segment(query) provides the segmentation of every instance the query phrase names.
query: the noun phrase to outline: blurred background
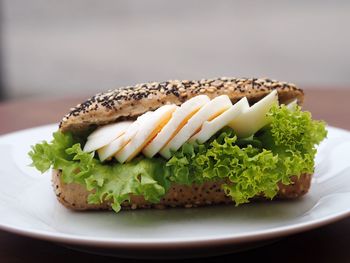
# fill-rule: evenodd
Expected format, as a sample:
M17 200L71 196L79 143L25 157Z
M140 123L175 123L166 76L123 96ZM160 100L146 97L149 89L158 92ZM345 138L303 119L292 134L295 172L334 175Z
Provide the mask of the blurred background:
M350 87L350 1L188 1L184 0L170 1L155 0L151 1L83 0L2 0L0 16L0 87L2 99L13 99L33 97L64 96L79 94L89 95L115 87L149 81L160 81L170 79L196 79L220 76L255 77L266 77L293 82L304 88L343 87Z

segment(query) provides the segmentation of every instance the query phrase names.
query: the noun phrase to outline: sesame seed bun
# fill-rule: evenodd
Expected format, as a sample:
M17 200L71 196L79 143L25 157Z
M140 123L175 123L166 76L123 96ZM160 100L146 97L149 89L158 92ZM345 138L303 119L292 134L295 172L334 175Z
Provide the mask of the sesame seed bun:
M207 79L190 81L186 80L181 81L177 80L140 84L130 87L123 87L97 94L91 98L73 108L60 122L60 130L64 132L69 131L75 133L80 133L90 128L118 121L124 119L134 119L148 111L156 109L165 104L174 104L179 105L191 98L200 94L205 94L212 98L221 95L228 95L233 103L246 96L251 105L275 89L278 91L279 99L280 103L286 103L297 98L299 105L302 105L304 95L302 90L298 88L293 84L264 78L216 78L214 79Z

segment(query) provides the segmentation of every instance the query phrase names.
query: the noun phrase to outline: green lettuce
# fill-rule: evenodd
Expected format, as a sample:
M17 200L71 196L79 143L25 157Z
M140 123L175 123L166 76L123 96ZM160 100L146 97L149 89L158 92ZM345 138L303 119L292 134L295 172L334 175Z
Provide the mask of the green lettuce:
M247 202L251 198L262 193L267 197L271 198L275 196L278 190L277 183L282 180L282 175L278 171L277 167L279 160L278 156L273 154L273 152L265 149L254 147L251 144L241 147L237 145L239 141L235 135L233 130L227 130L219 134L217 138L205 145L199 145L187 144L170 159L167 165L171 170L171 180L184 184L189 185L193 183L202 183L205 181L215 181L222 180L225 182L222 186L227 195L231 196L237 205ZM192 148L191 153L188 150L184 151L184 149Z
M49 143L45 141L34 146L29 154L32 160L32 165L42 172L46 171L51 168L62 170L62 178L65 183L78 183L84 185L91 193L88 198L89 203L97 204L107 200L112 203L112 207L116 212L120 210L122 203L130 200L131 195L141 195L149 202L158 203L168 190L172 183L186 185L201 184L207 181L223 181L222 187L226 193L237 205L248 202L253 197L259 195L272 199L277 193L279 182L287 185L291 183L291 176L313 172L316 150L315 145L319 144L327 135L324 122L312 120L310 113L302 111L298 106L292 111L283 106L273 106L268 115L270 124L250 138L238 139L232 129L225 128L217 133L207 142L203 144L193 143L186 143L168 160L158 157L149 159L141 155L129 163L121 164L113 161L102 164L94 154L81 151L85 139L75 137L69 133L62 133L58 131L53 134L53 140Z
M53 134L54 138L51 143L45 141L32 147L32 150L28 153L32 160L32 165L43 173L51 167L62 171L62 178L65 183L79 183L85 186L91 193L88 198L88 202L92 204L97 204L107 200L112 201L112 208L117 212L119 211L123 202L130 201L130 195L142 195L148 201L155 203L159 202L170 186L169 176L166 169L163 169L165 161L159 158L148 159L144 158L138 158L127 164L120 164L116 163L110 164L102 164L98 159L94 158L94 153L87 153L82 151L80 142L69 133L62 133L58 131Z
M314 159L316 152L315 145L319 144L327 135L324 122L312 120L310 113L302 111L299 106L293 111L289 110L285 105L273 107L268 114L270 124L250 138L238 139L233 130L227 128L221 131L208 142L201 145L186 143L179 151L175 152L173 156L167 163L172 175L170 179L174 182L189 185L206 181L225 180L226 182L222 186L226 194L232 198L237 205L248 202L253 197L259 195L272 199L278 193L278 183L280 182L286 185L290 184L292 175L299 176L303 173L313 173L314 167Z

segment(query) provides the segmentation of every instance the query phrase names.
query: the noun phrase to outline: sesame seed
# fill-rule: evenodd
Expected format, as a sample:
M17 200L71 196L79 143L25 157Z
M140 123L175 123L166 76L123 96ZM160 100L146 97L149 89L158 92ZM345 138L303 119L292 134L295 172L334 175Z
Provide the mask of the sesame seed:
M216 89L216 87L212 86L208 88L207 91L211 93L213 93Z
M210 84L213 86L216 87L221 87L223 85L223 81L219 80L216 80Z

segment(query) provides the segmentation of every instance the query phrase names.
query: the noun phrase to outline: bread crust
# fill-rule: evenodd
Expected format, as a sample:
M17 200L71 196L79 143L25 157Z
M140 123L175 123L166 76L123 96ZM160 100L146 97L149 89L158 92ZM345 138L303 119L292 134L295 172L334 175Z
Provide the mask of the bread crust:
M280 103L287 103L294 99L298 100L299 105L302 105L304 97L304 92L293 84L264 78L259 79L255 78L225 78L203 79L198 81L176 80L138 84L134 86L123 87L98 94L73 108L60 122L60 130L63 132L69 131L75 133L79 133L85 131L90 128L110 123L124 119L134 119L145 112L156 109L165 104L174 104L178 105L191 98L200 94L205 94L212 98L221 95L228 95L233 103L246 96L250 104L253 104L276 88L278 92Z
M173 184L165 195L158 204L152 204L148 202L141 196L131 196L131 201L122 204L122 209L156 208L161 209L169 207L187 207L185 208L219 204L234 204L231 198L226 196L221 186L225 181L219 181L217 182L208 182L201 185L186 186L184 185ZM53 170L52 177L53 186L58 200L62 204L69 209L78 210L111 210L111 202L106 202L99 204L88 204L87 199L88 195L92 192L87 191L84 186L76 183L65 184L61 178L61 172L58 170ZM293 199L298 198L306 194L310 187L312 175L310 174L303 174L298 177L293 175L291 178L293 183L289 185L278 184L279 190L276 199ZM265 199L258 195L255 200Z

